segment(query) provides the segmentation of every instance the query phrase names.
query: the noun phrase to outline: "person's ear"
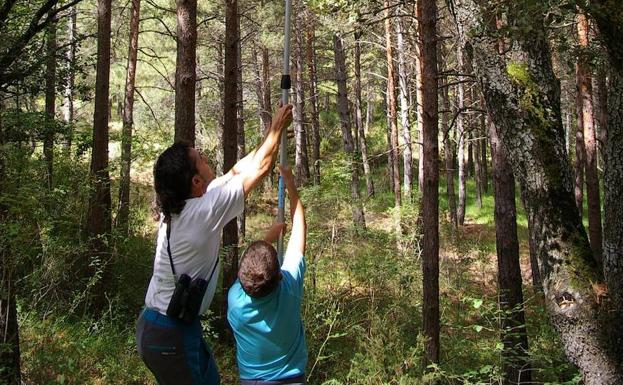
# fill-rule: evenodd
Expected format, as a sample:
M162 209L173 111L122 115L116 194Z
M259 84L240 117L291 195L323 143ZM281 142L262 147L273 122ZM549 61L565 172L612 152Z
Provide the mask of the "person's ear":
M199 185L203 182L199 175L197 174L195 174L192 178L192 184L193 186L197 186Z

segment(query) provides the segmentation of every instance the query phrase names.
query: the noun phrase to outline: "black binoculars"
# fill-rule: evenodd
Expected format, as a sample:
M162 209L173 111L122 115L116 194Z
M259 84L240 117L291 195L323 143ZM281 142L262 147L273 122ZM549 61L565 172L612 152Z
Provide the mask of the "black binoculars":
M166 312L167 316L181 320L189 324L193 323L198 316L200 308L208 283L206 280L199 278L192 279L186 274L182 274L177 281L175 287L173 294Z

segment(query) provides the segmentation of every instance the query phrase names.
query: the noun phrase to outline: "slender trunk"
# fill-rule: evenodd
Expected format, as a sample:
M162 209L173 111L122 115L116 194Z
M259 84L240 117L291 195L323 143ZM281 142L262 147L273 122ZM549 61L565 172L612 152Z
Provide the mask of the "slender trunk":
M456 121L457 141L458 172L459 178L457 218L459 225L463 225L465 220L466 200L466 181L467 177L466 172L465 156L466 138L467 133L465 131L463 114L465 98L464 97L464 89L463 82L466 80L464 76L458 75L457 94L457 114ZM465 70L465 65L463 55L463 48L459 45L457 45L457 53L458 69L459 73L463 73Z
M56 35L56 21L51 21L47 28L46 55L46 85L45 100L46 124L43 147L43 151L47 168L47 185L48 189L52 189L53 183L53 165L55 126L56 94L56 52L57 48Z
M364 134L359 136L365 138L365 133L369 132L369 128L370 122L372 118L372 109L373 105L371 93L371 88L369 82L367 88L366 112L366 116L365 125L362 132ZM367 189L368 197L373 197L375 193L374 187L374 183L371 175L366 175L366 185ZM366 144L362 142L362 157L364 149L367 157L367 146L363 146ZM365 170L365 164L368 163L368 170L370 169L369 162L365 161L364 166Z
M447 85L447 78L442 76L441 101L442 101L441 110L445 112L441 116L441 126L443 135L444 155L446 174L446 190L448 203L448 207L450 214L450 220L453 230L456 231L458 227L456 199L454 188L454 151L451 138L450 127L448 123L448 114L450 110L449 93L449 88Z
M394 162L394 154L391 148L391 142L392 144L391 135L391 114L389 108L389 82L386 82L385 87L386 90L385 95L383 109L386 114L386 138L388 146L387 157L388 162L387 165L387 172L389 176L389 187L390 191L394 192L394 185L395 185L393 168Z
M246 143L244 119L244 102L242 82L243 77L242 64L242 45L239 38L236 47L237 45L237 61L236 65L237 87L237 160L242 159L246 154ZM239 239L244 239L246 232L246 208L238 218L238 235Z
M353 221L356 228L365 229L365 220L362 202L359 190L359 181L358 168L355 162L355 149L348 106L346 78L346 67L342 41L342 38L336 34L333 35L334 44L335 66L335 73L338 90L337 101L337 109L340 116L344 149L346 153L351 173L351 205Z
M584 55L581 55L578 63L579 81L579 93L582 105L582 116L584 136L586 188L587 196L589 231L589 238L594 257L601 265L602 255L602 235L601 212L599 179L597 167L597 159L598 155L596 147L596 139L593 115L593 103L592 80L591 69L587 60ZM588 49L588 36L589 30L588 21L583 13L578 16L578 35L581 48Z
M421 101L423 97L422 79L421 68L421 53L419 44L415 43L415 71L416 93L416 102L417 106L416 111L417 122L418 142L418 187L420 194L422 194L423 188L423 170L424 166L423 159L423 134L422 130L423 122L423 114L422 103ZM417 19L415 23L416 28L419 28Z
M116 221L116 226L122 235L127 235L128 231L129 211L130 204L131 160L132 158L131 151L133 123L133 112L138 46L140 11L140 0L132 0L129 43L124 102L123 115L122 150L121 157L121 171L119 191L119 200Z
M14 272L15 270L14 259L11 255L10 247L0 247L0 333L1 337L0 361L4 370L0 370L0 383L10 385L19 385L21 381L19 333L15 294L16 293ZM2 102L0 99L0 193L5 192L6 187L5 168L4 143L4 133L1 120L3 108ZM8 208L5 203L0 201L0 223L6 223L8 212Z
M175 141L184 141L189 143L194 146L195 142L195 103L196 69L197 18L197 0L176 0L177 10L177 52L175 82Z
M408 88L407 79L407 63L405 57L405 49L402 26L402 20L400 14L400 7L397 10L398 15L395 19L396 41L397 46L399 82L400 108L400 117L402 133L402 138L404 143L403 156L403 194L410 203L412 198L411 195L413 175L412 163L412 149L409 116Z
M110 270L109 263L104 256L108 247L106 240L110 233L111 227L111 201L110 180L108 168L108 160L109 129L108 125L110 60L111 54L111 0L98 0L98 34L94 118L93 129L93 146L90 170L90 174L94 181L94 187L91 193L87 218L87 232L92 242L96 257L92 260L90 271L95 276L100 274L100 278L93 291L94 298L91 307L97 313L103 311L107 302L106 294L107 288L110 283Z
M576 137L575 146L575 182L574 193L576 205L579 211L580 217L583 217L583 201L585 158L584 136L582 106L582 98L578 87L576 90L576 108L577 120L576 118L577 125L575 139ZM576 66L576 74L577 84L579 87L580 81L580 71L579 66Z
M597 73L595 77L595 83L597 90L597 99L598 109L597 116L598 128L596 136L597 141L598 153L600 153L603 159L605 159L604 152L604 144L607 137L608 97L607 99L608 91L606 83L606 70L602 67Z
M499 299L501 319L501 339L504 346L502 353L502 362L504 374L504 384L528 384L531 380L531 374L529 364L529 354L523 303L522 283L517 232L515 197L515 182L511 167L497 136L494 125L490 125L491 150L493 166L493 186L495 206L494 214L495 220L496 245L498 264L498 277Z
M426 364L439 363L440 349L439 264L439 218L438 181L439 177L438 160L439 151L438 146L438 99L437 42L436 27L437 13L435 0L419 0L417 4L418 34L421 57L420 62L420 70L422 77L422 97L421 102L423 113L423 124L424 172L422 198L423 243L422 263L423 275L423 301L422 305L423 333L426 339L424 347Z
M390 142L389 144L392 157L393 190L395 198L395 207L399 208L401 203L400 169L398 160L399 156L398 131L397 124L396 97L394 58L392 35L391 20L389 6L389 0L385 0L385 6L386 10L385 19L386 46L387 68L388 74L387 78L388 84L387 88L388 96L388 106L390 129Z
M314 175L314 183L319 186L320 182L320 130L318 104L318 95L316 62L315 39L315 21L311 15L310 18L310 24L307 30L307 60L309 76L311 115L312 131L313 135L312 150L312 160Z
M305 98L303 84L303 48L302 11L301 0L296 3L295 29L294 30L295 39L294 56L294 78L295 96L293 112L293 116L295 136L295 175L298 186L306 185L309 179L309 167L307 145L307 136L305 130Z
M482 210L482 196L483 192L482 181L482 169L480 161L480 144L481 140L477 138L473 138L472 143L473 143L474 163L475 174L476 194L478 208ZM476 136L481 135L479 130L475 132Z
M67 134L66 147L67 151L71 148L73 136L74 106L73 95L75 80L75 66L76 44L75 38L76 32L76 7L74 6L69 9L68 26L68 41L70 45L67 51L66 57L67 65L67 77L64 92L64 98L63 115L65 123L67 123L69 132Z
M480 145L481 153L479 154L481 158L480 160L481 168L481 182L482 190L485 194L489 192L488 187L488 175L487 152L487 129L486 114L483 112L481 115L481 120L480 124L483 137ZM480 98L480 107L484 112L485 108L484 103L484 99Z
M483 26L479 21L491 18L485 7L481 8L472 0L456 0L451 3L460 35L474 59L476 73L501 142L521 187L536 243L543 281L545 302L552 324L559 333L566 354L570 361L579 368L587 385L623 383L623 355L620 350L620 321L610 309L609 301L600 301L595 289L601 284L603 277L595 261L574 200L571 168L564 149L563 130L560 111L560 90L553 73L549 46L543 20L536 17L525 17L525 9L515 2L508 9L507 18L522 31L516 40L517 48L523 55L521 61L505 62L504 58L496 54L497 34L490 26ZM485 33L475 36L472 32L477 28Z
M366 139L362 116L361 74L361 40L362 31L356 31L355 36L354 65L355 81L354 90L355 98L354 102L355 122L356 129L359 134L358 136L359 142L359 148L361 156L366 183L368 198L374 194L374 188L368 159Z
M254 56L256 60L256 90L260 120L259 136L263 137L265 131L270 127L272 119L272 112L269 75L269 59L268 48L263 45L259 46L259 53L257 49L257 44L254 44ZM272 188L272 172L269 177L264 178L263 187L264 191L270 191Z
M226 7L224 70L224 92L223 97L224 111L222 144L223 142L223 173L227 172L235 165L238 153L237 148L238 124L237 120L238 106L237 100L239 87L237 69L240 38L238 7L238 0L226 0ZM222 283L223 297L222 311L221 315L223 322L223 332L228 330L226 317L227 311L227 291L236 279L238 264L238 225L237 220L233 219L223 228L223 279ZM227 331L225 338L230 339L231 335Z

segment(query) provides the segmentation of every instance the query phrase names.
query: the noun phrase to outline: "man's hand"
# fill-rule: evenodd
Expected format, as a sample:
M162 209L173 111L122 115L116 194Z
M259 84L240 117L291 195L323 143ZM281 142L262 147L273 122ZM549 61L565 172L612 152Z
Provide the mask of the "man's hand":
M286 229L286 225L284 222L274 221L269 230L266 233L264 239L266 242L273 243L279 238L280 234L285 233Z
M293 116L292 109L293 111L293 104L287 104L287 105L279 107L272 119L272 123L273 127L277 128L285 128L289 126L292 122Z
M279 170L282 177L284 181L285 186L289 189L296 186L295 183L294 177L292 171L290 167L281 165L278 165Z

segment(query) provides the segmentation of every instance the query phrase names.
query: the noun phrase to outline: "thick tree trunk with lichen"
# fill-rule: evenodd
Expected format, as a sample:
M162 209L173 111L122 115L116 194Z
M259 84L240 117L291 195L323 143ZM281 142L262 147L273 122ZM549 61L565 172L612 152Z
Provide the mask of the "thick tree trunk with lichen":
M603 260L604 273L608 287L608 291L612 298L620 316L623 318L623 3L617 2L603 4L599 1L590 1L587 11L594 19L599 29L599 36L607 51L610 65L610 69L607 99L607 114L604 147L604 207ZM623 337L619 334L618 346L623 345Z
M552 324L560 334L567 358L581 370L585 384L623 384L623 355L617 352L617 322L609 311L607 301L599 301L593 287L603 279L595 261L574 200L572 174L565 151L560 108L559 86L555 81L546 34L538 13L528 18L530 9L511 6L506 17L516 23L529 23L529 28L521 29L515 38L524 57L522 62L508 61L496 54L497 34L493 27L481 25L479 21L488 16L473 0L457 0L452 2L455 20L466 49L472 56L477 76L502 145L512 162L513 172L520 183L535 240L541 268L546 305Z
M359 174L357 165L355 162L355 148L350 119L348 104L346 81L346 67L343 46L341 37L334 33L333 39L334 43L335 71L336 79L338 89L337 102L337 108L340 118L344 148L351 173L351 181L350 185L351 191L351 207L354 225L359 228L365 229L365 220L362 202L359 187Z

